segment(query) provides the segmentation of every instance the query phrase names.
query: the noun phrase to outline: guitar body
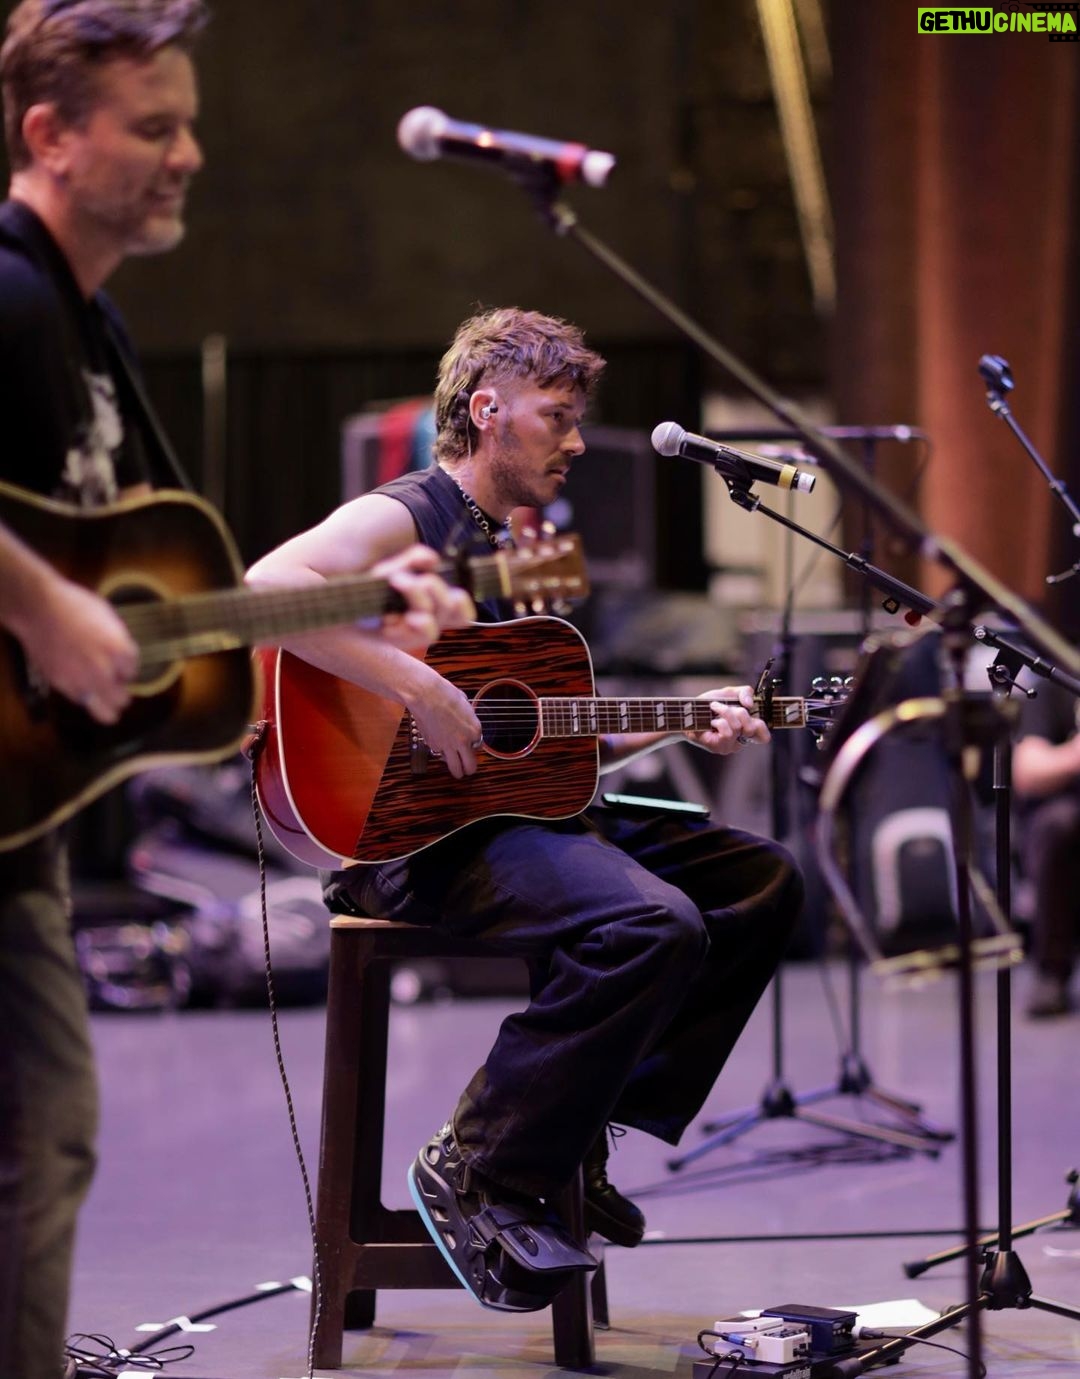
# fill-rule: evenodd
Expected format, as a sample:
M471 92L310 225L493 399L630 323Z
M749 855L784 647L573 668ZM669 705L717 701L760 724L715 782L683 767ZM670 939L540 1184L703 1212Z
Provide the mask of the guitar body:
M552 617L532 617L447 631L427 652L424 660L471 698L481 695L485 740L475 775L456 781L443 763L414 742L411 719L400 706L320 670L287 652L260 653L266 673L268 735L255 770L259 797L268 825L283 846L311 865L337 867L349 862L382 862L405 857L475 821L496 815L558 820L578 813L592 800L598 777L598 745L595 737L567 738L500 735L500 703L527 707L532 696L593 695L592 662L582 637L570 624Z
M0 851L32 840L116 783L151 765L217 761L238 748L253 712L254 680L249 653L243 649L198 656L153 670L153 679L136 685L132 703L116 725L101 725L65 697L39 689L15 639L0 633L0 754L4 778L0 801ZM160 493L85 512L0 485L0 520L65 576L119 604L160 599L236 587L243 571L231 540L217 513L201 500L185 493Z

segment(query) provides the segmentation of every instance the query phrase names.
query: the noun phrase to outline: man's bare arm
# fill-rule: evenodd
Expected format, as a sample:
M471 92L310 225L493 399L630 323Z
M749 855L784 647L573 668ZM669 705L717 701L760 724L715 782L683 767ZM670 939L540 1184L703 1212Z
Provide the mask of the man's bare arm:
M382 638L349 625L294 636L283 642L287 649L318 667L403 705L415 718L426 741L434 751L442 753L452 774L458 777L476 770L473 744L480 738L480 724L466 696L418 658ZM320 524L286 542L251 566L246 578L251 586L315 584L336 576L386 568L383 564L416 546L416 530L405 505L379 494L368 494L342 506ZM439 580L439 589L431 596L439 600L442 625L461 626L474 611L466 594L449 590Z

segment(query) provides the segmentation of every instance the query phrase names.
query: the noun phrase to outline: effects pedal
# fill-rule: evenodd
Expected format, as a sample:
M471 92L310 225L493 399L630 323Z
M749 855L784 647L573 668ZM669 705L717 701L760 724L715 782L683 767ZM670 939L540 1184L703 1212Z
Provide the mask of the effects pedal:
M694 1361L692 1379L718 1379L717 1361L723 1363L723 1379L756 1376L782 1376L786 1379L830 1379L840 1359L872 1349L876 1342L857 1343L854 1337L857 1313L802 1304L787 1304L766 1309L754 1318L734 1317L718 1319L712 1331L702 1332L697 1340L711 1358Z
M701 1342L717 1360L732 1360L731 1372L734 1376L744 1372L762 1375L785 1375L792 1379L811 1379L807 1363L810 1345L809 1333L801 1326L789 1325L779 1318L765 1316L751 1319L738 1317L718 1319L711 1333L702 1333Z
M760 1317L781 1320L790 1325L800 1326L810 1334L810 1350L814 1355L843 1353L855 1347L854 1328L857 1321L857 1313L803 1304L785 1304L764 1309Z

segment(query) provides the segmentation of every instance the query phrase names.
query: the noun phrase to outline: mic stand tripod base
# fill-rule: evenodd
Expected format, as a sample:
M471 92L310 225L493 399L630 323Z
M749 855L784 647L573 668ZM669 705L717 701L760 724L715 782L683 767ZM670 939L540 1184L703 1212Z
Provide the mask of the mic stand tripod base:
M746 1108L718 1121L707 1122L702 1129L707 1137L699 1146L665 1162L669 1171L677 1172L717 1148L723 1147L760 1124L777 1119L794 1119L847 1136L888 1144L910 1152L922 1152L937 1158L942 1144L954 1138L952 1132L927 1125L919 1119L919 1106L888 1093L878 1092L858 1052L852 1049L843 1055L839 1083L799 1095L793 1094L783 1076L782 973L779 968L772 980L772 1022L773 1078L764 1090L759 1106ZM842 1093L871 1097L913 1123L910 1129L895 1128L806 1109L808 1105Z
M1066 1176L1066 1181L1071 1188L1066 1208L1020 1225L1011 1225L1009 1232L1010 1238L1032 1234L1043 1228L1058 1225L1080 1227L1080 1172L1072 1168ZM957 1246L904 1264L904 1273L909 1278L916 1278L939 1264L946 1263L963 1256L967 1249L963 1246ZM987 1257L995 1253L994 1248L1001 1237L1000 1232L991 1232L979 1238L978 1245L986 1250ZM1011 1255L1012 1251L1001 1251L1002 1255Z
M1033 1294L1028 1276L1017 1256L1010 1252L988 1252L986 1265L980 1280L978 1298L975 1306L979 1312L1031 1308L1080 1321L1080 1310ZM884 1342L878 1346L857 1356L845 1357L819 1372L828 1379L855 1379L873 1366L896 1363L910 1347L943 1331L964 1322L975 1309L970 1302L948 1309L932 1322Z

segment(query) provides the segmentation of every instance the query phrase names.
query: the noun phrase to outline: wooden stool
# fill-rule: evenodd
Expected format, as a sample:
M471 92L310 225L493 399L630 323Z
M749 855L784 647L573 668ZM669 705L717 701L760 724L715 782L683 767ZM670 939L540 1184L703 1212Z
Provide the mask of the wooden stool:
M404 958L493 957L492 949L480 942L456 939L431 929L375 919L336 917L332 920L321 1141L317 1193L316 1230L322 1277L321 1315L313 1355L317 1368L340 1368L344 1328L367 1329L374 1323L377 1290L461 1287L415 1209L389 1210L381 1202L391 962ZM552 1306L555 1361L562 1367L585 1369L594 1363L593 1319L594 1303L598 1322L607 1323L602 1263L592 1281L583 1273L558 1296ZM555 1204L576 1240L584 1240L581 1173Z

